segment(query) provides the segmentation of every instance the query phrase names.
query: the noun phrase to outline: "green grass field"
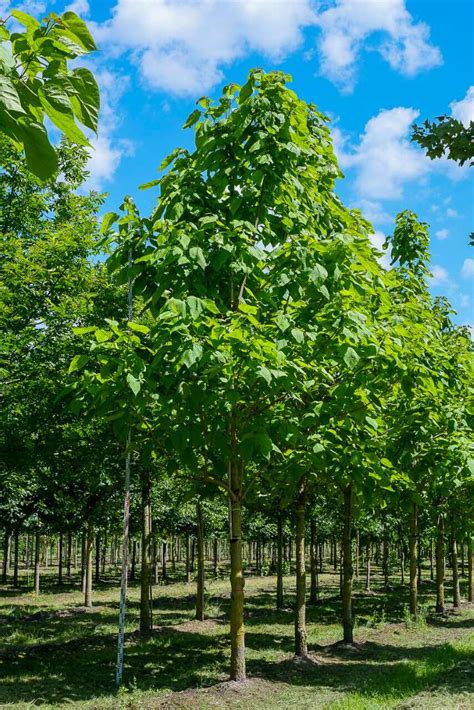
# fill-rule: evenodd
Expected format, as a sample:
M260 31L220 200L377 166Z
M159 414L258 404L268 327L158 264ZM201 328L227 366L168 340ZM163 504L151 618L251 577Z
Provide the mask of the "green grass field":
M433 615L433 586L427 581L421 586L422 619L417 625L410 622L406 612L407 589L396 585L391 592L383 592L376 576L371 595L364 594L362 580L355 585L356 640L359 648L350 651L330 645L342 638L339 622L338 575L322 575L322 603L307 610L310 659L297 662L293 656L293 577L285 578L287 609L275 612L275 577L249 577L246 581L247 608L246 635L248 681L240 685L227 682L229 589L227 579L207 582L207 620L201 623L193 620L194 585L177 582L154 587L154 633L147 641L137 634L139 588L131 584L127 612L124 687L117 693L114 684L119 587L116 579L105 581L95 589L93 610L84 610L78 584L58 588L52 577L43 576L44 592L37 598L30 592L19 593L7 587L0 594L0 707L66 707L72 705L82 708L218 708L222 707L265 708L474 708L474 669L474 605L464 604L459 612Z

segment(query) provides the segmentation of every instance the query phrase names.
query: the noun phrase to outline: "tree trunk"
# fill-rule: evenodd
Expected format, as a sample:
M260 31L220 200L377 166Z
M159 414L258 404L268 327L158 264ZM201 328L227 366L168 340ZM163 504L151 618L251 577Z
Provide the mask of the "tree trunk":
M367 538L366 547L366 579L365 590L370 592L371 574L371 539L370 534Z
M434 582L434 576L433 549L433 541L431 538L430 543L430 580Z
M102 543L101 550L101 573L102 577L105 577L106 569L106 560L108 544L107 536L108 535L104 534L103 545Z
M399 558L400 560L400 569L401 585L404 586L405 582L405 555L404 542L401 523L399 526L399 548L400 554Z
M61 531L59 534L58 557L58 585L63 585L63 534Z
M358 580L359 578L359 566L360 544L360 536L359 529L356 530L355 543L355 579Z
M37 530L35 534L35 547L34 570L34 592L37 596L40 592L40 557L41 539L40 532Z
M314 519L311 519L310 526L310 604L316 604L319 598L318 579L317 556L317 546L316 523Z
M199 498L196 505L197 539L197 580L196 599L195 618L200 621L204 621L204 584L205 580L204 559L204 545L202 511L201 503Z
M191 579L190 556L190 537L189 533L186 533L185 543L186 547L185 554L186 552L185 559L185 571L186 583L190 583Z
M444 577L445 573L444 548L444 519L441 513L438 518L438 529L436 545L436 612L440 613L444 613Z
M467 561L468 567L468 602L474 602L474 566L473 545L472 534L469 532L467 541L468 547L468 557Z
M142 478L142 529L141 558L140 583L140 620L139 625L140 633L144 635L149 635L151 631L152 627L151 590L152 585L151 580L152 550L152 522L151 499L151 489L149 476L146 472Z
M71 565L72 543L72 535L71 531L68 531L67 544L67 560L66 564L67 576L69 580L71 576Z
M167 541L163 539L162 544L162 565L161 576L163 582L167 581Z
M384 586L387 591L389 587L389 548L388 533L385 525L383 541L383 564Z
M86 533L83 533L81 543L81 590L85 595L86 585Z
M153 534L153 563L154 583L157 584L159 583L159 562L158 545L157 536Z
M421 542L421 536L419 532L418 535L418 588L419 588L422 582L422 554L423 550Z
M10 529L6 528L5 530L4 543L3 558L2 579L2 583L6 584L8 576L9 568L10 556L10 552L11 538Z
M242 559L241 505L241 495L242 475L236 462L232 461L229 465L229 479L231 494L230 501L230 555L231 579L231 680L238 681L243 681L246 677L245 650L244 609L244 583Z
M13 580L13 584L14 588L18 588L18 582L19 560L19 532L16 528L14 535L14 557Z
M305 488L304 481L302 481L299 488L296 505L296 590L295 613L295 655L298 657L307 657L307 646L306 619L306 580L305 557Z
M97 585L100 581L100 576L101 568L100 570L101 556L101 551L100 538L99 534L96 534L95 541L95 582Z
M30 545L32 544L30 541L30 536L28 533L26 536L25 563L25 565L27 576L27 580L29 577L30 555Z
M175 573L176 569L176 560L175 556L176 552L175 543L175 537L171 536L170 544L171 560L171 567L173 574Z
M217 537L214 537L213 542L213 573L214 579L218 579L218 541Z
M417 533L418 523L418 505L413 501L410 514L410 528L409 547L410 569L409 592L409 600L410 612L413 617L416 618L418 613L417 602L418 591L417 588L417 571L418 567L417 554L417 543L418 537Z
M283 581L283 514L281 509L279 508L277 522L277 577L276 600L277 609L282 609L284 604Z
M87 529L85 549L85 579L84 602L84 607L92 607L92 588L93 566L92 554L94 537L93 534L93 527L91 522L89 520Z
M343 576L342 615L344 643L353 644L352 592L353 580L352 551L352 526L353 504L353 488L352 484L348 484L344 491L344 520L343 543Z
M136 577L136 565L137 549L137 545L136 540L133 540L132 545L132 557L131 564L130 579L131 581L135 581Z
M460 587L459 582L458 563L457 542L456 538L454 525L454 521L452 521L451 532L452 554L452 571L453 593L453 608L459 608L460 604Z

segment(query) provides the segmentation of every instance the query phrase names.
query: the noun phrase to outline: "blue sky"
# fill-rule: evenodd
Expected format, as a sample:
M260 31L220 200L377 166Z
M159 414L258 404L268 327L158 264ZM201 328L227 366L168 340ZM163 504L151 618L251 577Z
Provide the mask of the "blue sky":
M154 178L164 156L177 146L191 146L193 134L180 128L201 94L217 95L224 83L243 83L250 67L278 68L292 74L295 90L331 117L335 146L345 176L337 191L348 205L360 208L375 227L374 243L380 245L391 230L396 212L409 208L430 224L434 293L447 295L459 314L459 321L474 326L474 252L468 244L468 233L473 230L473 181L468 168L461 169L445 160L432 162L408 140L412 122L450 112L464 122L474 118L473 0L223 0L74 0L69 2L33 0L12 4L38 15L46 11L72 9L88 21L101 51L90 63L100 83L103 102L101 129L91 164L91 185L108 192L107 209L116 209L125 194L131 194L144 212L148 211L157 195L152 191L140 192L137 185ZM0 10L8 3L0 1Z

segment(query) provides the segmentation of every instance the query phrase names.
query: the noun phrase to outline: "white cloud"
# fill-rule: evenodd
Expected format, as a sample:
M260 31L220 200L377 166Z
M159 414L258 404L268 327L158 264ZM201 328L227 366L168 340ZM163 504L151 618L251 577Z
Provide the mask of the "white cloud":
M333 146L342 170L355 169L355 191L358 197L356 207L365 203L368 218L380 223L390 218L377 201L402 198L405 184L414 183L418 185L432 172L455 181L468 177L468 165L462 168L445 158L430 160L419 146L411 141L411 126L421 112L412 107L396 107L391 109L382 109L366 123L364 130L356 143L337 126L332 129ZM459 216L456 211L449 206L446 210L446 217L453 218ZM431 206L432 212L439 212L440 204Z
M458 216L458 215L457 211L451 208L448 208L446 212L446 215L451 218L454 218Z
M445 240L449 235L449 230L447 229L441 229L437 231L436 230L435 236L440 240Z
M474 86L470 86L464 98L459 101L454 101L450 103L451 112L453 117L461 122L467 127L469 126L470 122L474 121Z
M90 12L90 6L88 0L73 0L73 2L68 5L65 10L74 12L78 15L82 17L87 17Z
M0 0L0 17L7 17L13 9L22 11L31 15L40 20L44 17L47 10L47 2L44 0L25 0L22 2L12 2L9 0ZM24 26L14 21L13 25L17 26L23 33L24 30Z
M383 248L386 239L386 235L382 231L377 231L369 236L373 246L380 252L382 252L381 256L378 257L381 264L383 268L387 270L391 268L391 249L389 245L388 249Z
M359 144L351 149L347 147L347 140L336 134L335 148L342 168L354 167L356 171L356 190L359 196L367 200L394 199L401 197L404 183L420 179L430 170L430 162L422 151L410 142L409 133L411 125L420 112L412 108L397 107L389 110L382 110L367 122Z
M461 273L464 279L465 278L469 278L474 277L474 259L472 258L466 258L463 263Z
M123 156L132 154L134 147L132 141L117 138L117 131L120 126L120 113L118 109L120 100L128 84L128 78L117 74L104 67L92 68L99 86L101 98L101 106L98 136L91 135L90 142L93 148L88 164L90 176L86 184L86 188L92 188L100 191L112 180L116 171L119 166Z
M434 286L446 285L450 284L450 280L448 271L443 267L439 265L433 265L431 269L432 276L431 285Z
M360 199L350 205L352 209L356 208L360 210L364 218L376 225L391 223L393 220L392 216L386 211L380 203L364 199Z
M318 46L321 57L321 72L340 86L346 91L352 91L356 78L357 62L362 51L368 48L367 39L375 34L376 38L370 49L377 50L393 69L407 76L413 76L421 71L442 64L441 51L429 43L429 28L425 23L415 22L405 7L405 0L336 0L331 7L320 13L317 23L321 30Z
M278 0L240 0L236 2L223 2L219 0L127 0L119 0L113 9L111 19L95 27L94 34L101 46L112 45L118 51L132 50L132 59L138 66L142 76L151 87L177 94L192 94L210 89L223 78L222 68L231 62L254 51L277 61L301 45L303 39L302 28L314 23L315 15L311 0L300 0L296 2L282 2Z
M320 72L348 91L354 86L358 60L363 49L375 50L398 72L409 76L442 63L440 51L429 42L429 28L425 23L415 21L405 7L405 0L331 0L329 9L316 0L116 0L109 20L95 26L94 35L102 46L107 45L117 52L129 51L143 78L153 88L177 94L192 94L209 90L222 79L224 66L251 53L259 53L277 62L302 45L304 30L319 28L316 40L317 52L305 52L308 61L316 57Z
M91 142L94 148L91 152L91 156L88 163L88 169L90 172L90 177L88 181L88 186L101 191L103 184L111 180L120 163L122 156L122 152L118 146L114 147L111 138L106 135L101 135L96 139L92 139Z
M467 294L461 294L460 297L460 306L464 308L468 307L470 304L470 296Z

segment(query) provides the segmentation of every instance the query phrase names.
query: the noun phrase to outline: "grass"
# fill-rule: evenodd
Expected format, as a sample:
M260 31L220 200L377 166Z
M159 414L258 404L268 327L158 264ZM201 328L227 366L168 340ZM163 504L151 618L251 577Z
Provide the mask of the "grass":
M474 606L465 604L458 613L433 614L433 587L429 582L422 585L421 600L424 610L420 623L412 623L406 613L407 589L397 585L389 593L382 590L380 577L374 576L373 594L364 595L362 581L356 585L354 607L356 622L355 635L360 647L353 651L331 645L341 638L337 574L321 575L322 603L307 609L309 660L297 663L293 657L293 577L285 577L287 609L275 611L275 577L248 577L246 581L246 632L248 682L241 685L226 682L229 659L228 624L230 596L227 580L207 581L206 606L208 619L202 623L193 620L194 585L175 582L154 588L154 634L146 640L137 635L139 588L132 583L128 597L124 675L125 686L117 693L114 684L118 598L117 579L109 577L94 590L94 608L86 611L77 581L59 588L48 574L43 578L44 592L36 597L28 590L20 591L7 588L0 592L0 707L26 708L31 706L96 708L213 707L366 709L377 708L474 708L473 686Z

